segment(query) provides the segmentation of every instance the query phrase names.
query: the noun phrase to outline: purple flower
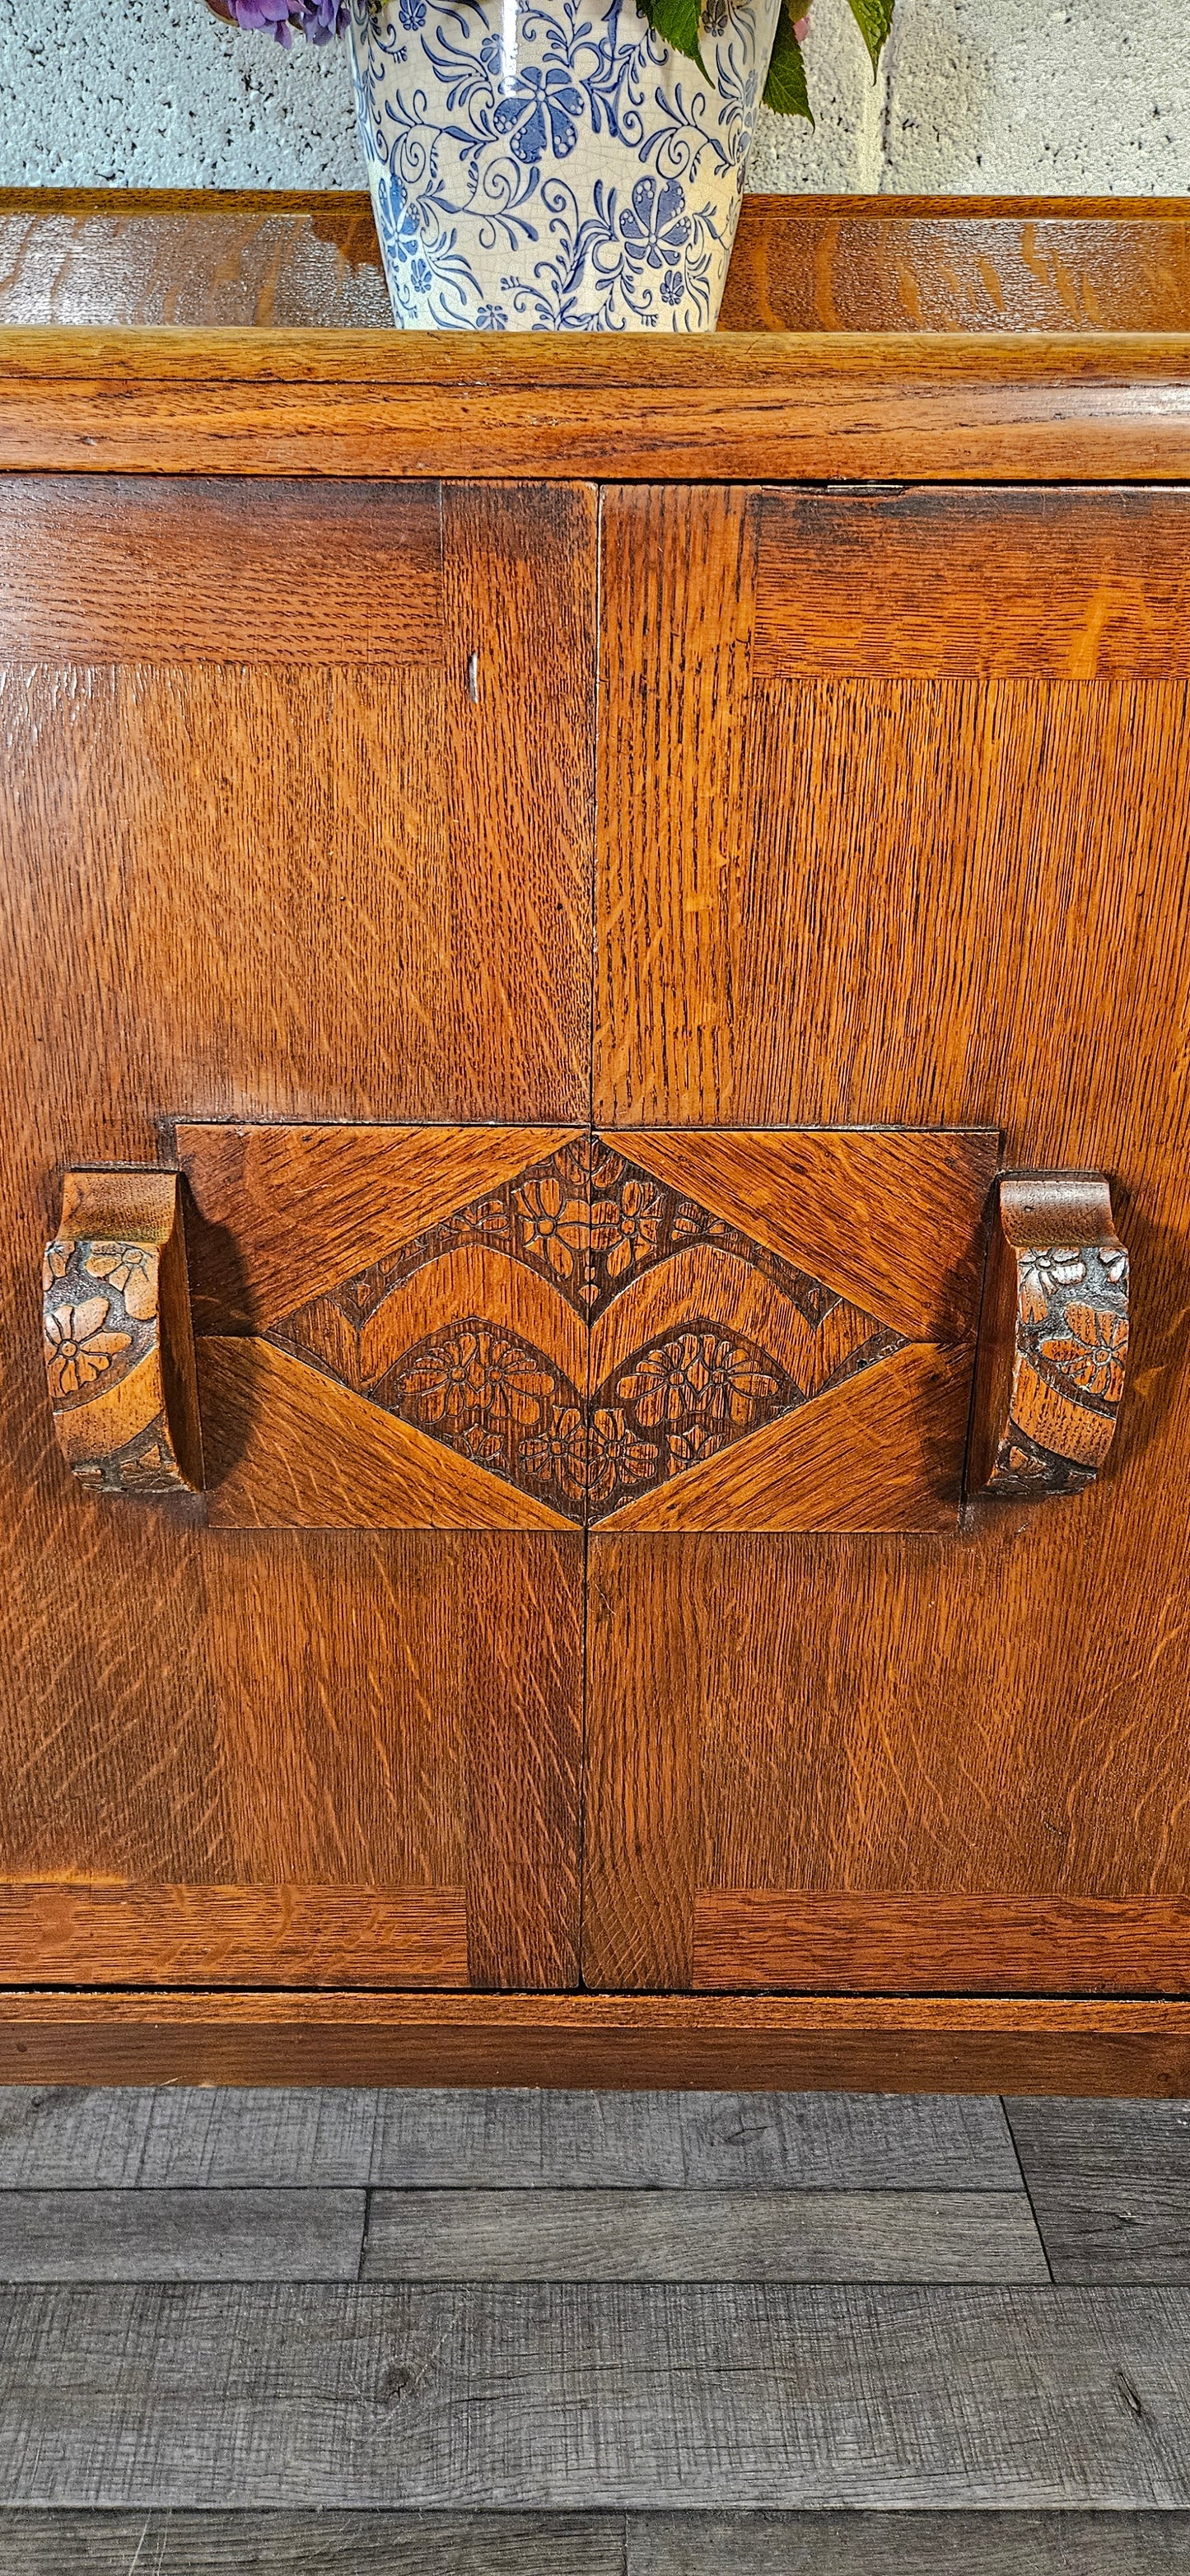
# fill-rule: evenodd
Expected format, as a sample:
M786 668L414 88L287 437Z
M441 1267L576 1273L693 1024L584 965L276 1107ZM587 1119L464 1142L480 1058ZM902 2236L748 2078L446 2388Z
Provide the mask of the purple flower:
M226 9L233 22L246 31L271 31L275 39L286 48L290 47L293 31L297 31L315 45L321 45L345 33L349 20L347 0L225 0Z

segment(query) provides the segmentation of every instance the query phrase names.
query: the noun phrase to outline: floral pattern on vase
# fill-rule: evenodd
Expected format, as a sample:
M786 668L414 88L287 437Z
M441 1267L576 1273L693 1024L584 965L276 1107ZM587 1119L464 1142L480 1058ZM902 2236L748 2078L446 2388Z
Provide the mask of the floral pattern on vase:
M602 12L580 0L455 0L353 0L352 34L358 120L395 321L403 328L708 331L716 323L780 0L711 0L700 37L706 71L671 50L625 0Z

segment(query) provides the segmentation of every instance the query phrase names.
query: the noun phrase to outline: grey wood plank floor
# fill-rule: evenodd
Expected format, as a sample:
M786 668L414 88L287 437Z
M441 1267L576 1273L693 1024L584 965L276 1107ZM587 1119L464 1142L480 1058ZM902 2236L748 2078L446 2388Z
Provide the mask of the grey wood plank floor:
M1024 2192L958 2193L790 2190L593 2190L373 2192L360 2274L365 2280L738 2281L1004 2282L1049 2280L1045 2254ZM0 2279L5 2275L0 2212Z
M1190 2104L961 2101L931 2097L9 2089L0 2104L0 2576L93 2569L147 2576L347 2576L710 2576L941 2576L1158 2576L1190 2565Z
M1183 2576L1190 2563L1190 2515L936 2514L674 2515L304 2514L0 2512L0 2561L7 2576L960 2576L1165 2576Z
M728 2186L986 2191L1021 2189L1021 2173L1003 2108L996 2099L955 2097L408 2090L384 2094L368 2091L170 2088L158 2090L0 2087L0 2188L378 2185L471 2188Z
M6 2430L8 2501L105 2505L269 2505L533 2508L843 2507L1186 2510L1190 2504L1190 2292L1180 2289L482 2283L466 2286L305 2284L27 2287L0 2295L0 2403Z
M1055 2279L1068 2282L1134 2281L1190 2284L1190 2104L1177 2101L1134 2102L1038 2100L1020 2100L1006 2106Z

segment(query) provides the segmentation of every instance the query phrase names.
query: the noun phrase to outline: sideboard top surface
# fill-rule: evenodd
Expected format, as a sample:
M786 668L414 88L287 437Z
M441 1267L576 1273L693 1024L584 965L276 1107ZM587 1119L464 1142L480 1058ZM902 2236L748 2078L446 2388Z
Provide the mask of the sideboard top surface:
M719 333L692 339L399 333L390 329L369 202L360 194L0 191L0 470L512 479L1170 481L1190 480L1190 200L746 198Z

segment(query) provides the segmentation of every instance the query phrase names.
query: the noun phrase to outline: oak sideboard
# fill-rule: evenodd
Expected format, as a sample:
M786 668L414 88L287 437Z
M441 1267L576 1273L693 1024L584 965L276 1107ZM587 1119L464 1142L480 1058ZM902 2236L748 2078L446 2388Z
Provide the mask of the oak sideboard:
M1190 2093L1190 206L748 200L720 333L690 342L402 335L389 330L365 200L61 195L0 196L0 652L4 974L0 2079L911 2087Z

